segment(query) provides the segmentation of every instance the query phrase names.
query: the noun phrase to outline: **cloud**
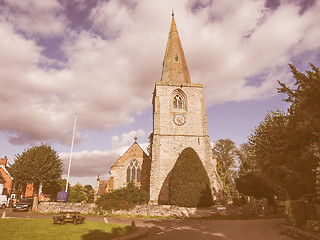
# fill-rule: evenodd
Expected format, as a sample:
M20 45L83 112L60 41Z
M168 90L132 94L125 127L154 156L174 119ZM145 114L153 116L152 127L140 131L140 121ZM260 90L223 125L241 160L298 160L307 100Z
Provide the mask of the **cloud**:
M36 36L36 33L46 37L53 36L60 36L66 31L68 23L66 18L63 14L63 9L58 0L49 0L45 1L41 0L26 0L22 1L18 0L4 0L4 2L1 10L6 16L6 20L14 25L18 30L22 32L28 36Z
M0 129L13 144L30 144L51 141L69 145L72 134L74 114L78 113L77 132L77 142L81 141L84 130L100 131L133 123L136 117L151 106L152 93L155 82L160 80L162 63L169 30L171 8L175 10L176 21L188 64L192 82L204 84L206 106L231 101L246 101L267 98L276 94L276 80L290 81L290 73L286 63L294 61L319 63L320 34L316 30L318 26L320 3L317 2L301 11L303 4L292 1L281 1L277 7L268 8L264 1L241 0L236 6L232 0L200 1L157 1L153 0L132 1L93 1L94 5L88 5L78 0L71 1L75 8L71 8L65 1L13 0L0 3L0 62L2 67L0 71L1 90L0 94L1 106ZM114 137L114 148L128 144L130 136ZM86 19L77 23L76 12Z
M95 177L98 175L106 177L109 171L111 166L118 160L120 156L124 154L133 143L135 137L140 137L145 135L145 132L141 129L135 131L131 131L127 133L123 133L120 137L118 136L112 136L112 150L96 151L87 151L73 152L72 157L72 162L71 167L70 176L75 177ZM64 169L63 174L66 175L68 170L70 158L70 153L60 153L59 155L64 163ZM145 152L149 143L141 143L139 144Z
M117 135L112 136L112 149L116 149L120 147L127 146L132 144L135 137L140 137L145 136L145 131L141 129L140 129L136 131L130 131L129 133L125 133L120 136L122 137L116 136Z
M108 173L110 168L120 156L117 151L91 151L93 152L85 151L77 152L72 154L72 161L71 165L70 176L75 177L96 177L98 174L102 175ZM69 165L70 153L60 153L60 156L64 163L64 169L63 174L67 176L68 167Z

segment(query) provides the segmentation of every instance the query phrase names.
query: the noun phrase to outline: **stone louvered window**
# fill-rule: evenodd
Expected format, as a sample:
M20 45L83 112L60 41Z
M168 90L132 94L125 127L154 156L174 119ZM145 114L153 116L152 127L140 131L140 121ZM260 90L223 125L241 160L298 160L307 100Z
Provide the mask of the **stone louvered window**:
M133 181L139 183L141 180L141 170L139 164L136 160L132 160L129 164L127 168L127 173L126 180L127 184L128 182Z
M182 90L178 89L177 89L173 91L172 96L173 100L172 101L174 110L175 109L182 109L187 110L186 96Z

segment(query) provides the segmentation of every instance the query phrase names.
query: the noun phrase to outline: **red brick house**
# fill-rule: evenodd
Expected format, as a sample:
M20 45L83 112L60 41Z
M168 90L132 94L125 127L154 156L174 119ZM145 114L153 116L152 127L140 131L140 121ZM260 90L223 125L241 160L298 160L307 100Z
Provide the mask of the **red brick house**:
M0 159L0 195L5 195L10 196L12 192L13 188L13 179L10 174L6 168L7 161L7 157L5 155L5 157Z

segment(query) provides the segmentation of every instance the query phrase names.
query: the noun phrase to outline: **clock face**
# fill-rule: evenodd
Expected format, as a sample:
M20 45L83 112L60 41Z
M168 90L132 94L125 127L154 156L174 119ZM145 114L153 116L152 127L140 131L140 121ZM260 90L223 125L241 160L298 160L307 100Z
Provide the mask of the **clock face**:
M176 114L173 119L174 123L179 126L182 126L185 122L185 117L181 114Z

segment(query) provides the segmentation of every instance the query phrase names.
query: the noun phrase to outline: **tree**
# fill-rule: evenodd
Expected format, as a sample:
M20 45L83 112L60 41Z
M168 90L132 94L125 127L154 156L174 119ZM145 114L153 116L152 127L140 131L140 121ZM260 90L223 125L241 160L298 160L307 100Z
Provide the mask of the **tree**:
M208 175L197 153L190 147L183 150L179 156L172 170L170 179L169 184L169 198L170 204L181 206L190 207L202 207L211 206L213 203L213 199Z
M295 88L290 88L285 84L278 81L280 86L278 92L287 94L288 98L283 100L291 104L287 112L277 111L271 111L254 131L249 138L251 161L254 163L256 176L265 181L277 195L284 191L287 199L291 199L306 198L310 200L314 200L316 191L316 169L319 162L320 122L320 76L319 69L311 64L312 71L307 71L307 74L300 73L292 64L290 66L295 82Z
M41 146L36 146L23 151L24 152L15 156L14 163L10 167L10 171L13 177L18 184L25 185L28 183L33 183L34 192L34 196L37 196L39 189L40 184L47 185L52 184L59 181L62 173L63 163L54 149L44 144L39 145Z
M70 186L68 190L68 192L67 201L70 202L74 203L87 202L88 200L89 199L86 191L88 190L78 182L75 186Z
M213 156L217 161L217 171L223 183L224 191L224 198L227 202L232 201L232 199L238 196L238 192L236 188L234 179L237 175L237 166L239 154L237 147L233 141L229 139L220 139L214 143L213 152Z
M51 201L55 201L57 196L57 193L60 191L65 190L66 184L66 179L59 179L56 181L43 184L42 192L46 194L50 195L50 199Z
M84 186L85 192L86 193L88 200L87 198L87 202L92 203L94 200L94 190L92 186L90 185L86 185Z
M306 175L305 177L309 194L312 198L315 192L315 184L310 183L312 181L316 182L316 178L315 173L316 167L320 162L320 82L320 72L318 68L311 64L310 64L312 71L306 71L306 74L299 72L294 65L289 65L295 79L295 89L290 88L285 84L278 81L280 86L277 90L281 93L287 94L288 98L283 100L291 104L288 113L290 114L289 123L289 127L294 130L294 142L292 143L292 147L298 147L298 154L294 156L293 161L297 164L297 168L302 170ZM320 192L319 190L318 195L320 201ZM318 168L318 174L320 174L320 170Z
M259 168L257 167L257 163L252 155L251 146L249 143L245 143L240 146L238 151L240 163L240 167L238 172L238 176L235 179L236 188L240 193L257 198L257 199L264 198L268 199L270 203L273 202L273 194L272 190L265 179L263 178Z

